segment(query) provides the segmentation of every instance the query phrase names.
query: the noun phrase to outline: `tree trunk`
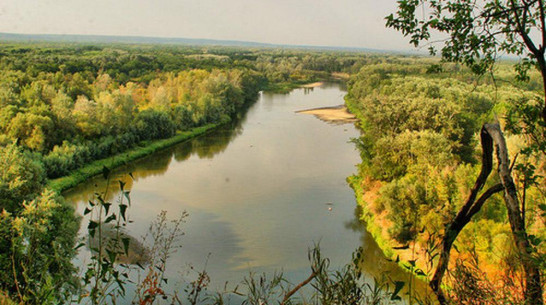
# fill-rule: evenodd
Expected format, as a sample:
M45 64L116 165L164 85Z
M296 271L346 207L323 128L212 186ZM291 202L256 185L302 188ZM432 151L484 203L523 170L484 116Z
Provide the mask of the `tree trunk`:
M440 304L448 304L447 300L441 289L441 282L448 267L451 248L458 235L475 214L479 211L487 199L496 193L504 190L504 199L508 210L509 220L515 241L525 273L526 282L525 295L526 305L543 305L540 271L531 258L532 250L524 226L523 218L521 213L514 182L511 176L511 172L507 149L504 137L498 124L487 124L482 127L481 133L482 155L482 169L467 200L452 222L447 226L442 241L442 248L437 266L429 285L437 297ZM498 163L498 172L502 182L495 185L487 190L476 200L478 194L485 184L492 169L493 161L493 144L495 144Z
M475 214L479 211L485 202L489 197L503 189L502 185L498 184L484 192L477 201L476 199L478 194L485 184L490 173L493 167L493 139L483 127L480 133L482 148L482 166L481 171L469 196L465 203L452 222L446 227L442 242L442 247L439 260L435 272L429 285L437 297L440 304L447 304L447 300L441 289L441 284L444 274L448 267L451 248L458 235Z
M544 123L546 124L546 61L543 56L539 56L538 58L537 56L538 67L540 71L542 77L543 83L544 101L542 107L543 107L542 114L542 118Z
M526 285L525 290L525 296L526 304L533 305L539 305L543 304L542 289L540 271L532 258L532 254L533 250L530 244L526 233L514 182L511 175L509 158L505 140L499 125L497 124L487 124L483 126L491 136L496 146L498 163L498 171L504 190L504 199L508 212L508 216L514 239L517 248L524 268Z

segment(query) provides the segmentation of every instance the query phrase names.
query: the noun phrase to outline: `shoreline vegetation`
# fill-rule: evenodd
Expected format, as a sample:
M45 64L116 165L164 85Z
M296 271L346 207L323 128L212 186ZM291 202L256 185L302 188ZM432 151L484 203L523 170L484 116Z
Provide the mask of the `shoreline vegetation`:
M86 284L112 281L90 268L83 278L71 262L78 251L76 244L81 223L72 206L61 197L63 192L92 177L164 149L212 131L230 122L254 101L259 91L284 94L300 87L308 91L323 84L319 80L345 82L348 88L344 105L301 110L295 113L309 114L334 123L356 123L362 134L353 141L362 158L356 175L346 178L362 211L361 219L385 255L419 278L427 279L437 263L438 244L447 226L454 218L478 175L480 159L479 134L481 125L500 118L514 164L512 176L521 190L526 230L538 242L533 247L538 263L546 262L545 195L546 161L544 157L544 134L537 124L541 100L537 92L543 92L542 79L538 73L530 73L527 82L514 82L515 73L511 64L500 64L495 71L495 81L479 78L459 65L442 63L437 59L414 56L285 50L270 50L110 44L99 45L83 44L8 43L1 46L0 77L0 168L0 250L0 304L3 296L18 303L41 304L70 303L76 295L89 295ZM515 280L523 274L507 218L507 209L500 195L491 196L458 236L448 266L454 273L443 284L453 289L455 299L464 300L464 292L484 287L481 301L496 300L507 303L502 291L520 298L525 287ZM98 255L94 263L117 273L115 258ZM100 219L88 226L89 235L100 229ZM110 203L101 202L94 205L108 214ZM326 289L335 288L338 282L327 282ZM107 291L95 290L95 294L106 297ZM112 296L119 296L121 291L113 289ZM467 283L476 283L475 287L463 286ZM114 221L111 214L104 222Z
M526 177L520 171L529 162L535 162L540 181L532 186L526 185L526 223L529 234L544 240L546 232L540 218L540 202L544 202L543 192L545 163L541 155L531 153L529 159L517 159L521 164L515 162L517 155L525 154L525 147L531 144L521 136L510 117L517 113L516 107L527 107L531 113L540 87L538 74L532 74L529 83L507 83L497 87L492 81L475 79L470 73L455 65L427 65L425 61L406 64L402 61L387 65L371 65L350 78L345 103L348 110L356 115L362 133L361 138L354 141L360 151L362 160L355 175L346 179L354 191L357 203L362 209L361 219L385 256L422 280L429 281L436 265L439 241L446 227L467 197L479 171L480 151L477 147L481 126L498 118L505 131L511 157L516 165L513 176L524 186ZM442 284L455 300L464 300L466 291L473 288L457 278L456 274L468 274L481 287L479 293L484 293L484 300L504 300L512 295L520 298L524 287L521 283L510 282L512 276L521 276L522 269L513 263L517 258L507 218L507 210L500 196L492 196L462 231L455 242L457 251L452 251L448 268L454 272ZM497 79L508 79L514 75L508 65L501 64L496 72ZM536 247L537 262L543 257L544 244ZM507 294L495 292L506 290Z
M59 193L66 191L91 178L102 174L104 167L112 170L128 163L150 155L154 153L202 135L212 131L219 127L229 123L227 120L223 122L215 124L208 124L204 126L194 128L189 131L180 132L170 138L150 141L141 142L138 146L110 157L94 161L75 170L65 176L49 180L48 185L51 189Z
M226 119L220 122L194 128L188 131L182 131L169 138L150 141L144 141L135 147L109 157L94 161L70 172L69 174L61 177L49 180L47 184L51 189L59 193L62 193L93 177L97 176L103 173L104 167L112 170L129 163L175 145L203 135L229 123L232 119ZM350 114L342 104L341 106L310 109L297 112L312 114L315 115L322 120L337 123L347 123L356 121L355 117ZM262 91L278 93L279 88L282 93L289 88L288 92L300 88L313 88L321 86L325 83L321 81L309 83L302 85L299 83L289 83L273 84L267 87Z

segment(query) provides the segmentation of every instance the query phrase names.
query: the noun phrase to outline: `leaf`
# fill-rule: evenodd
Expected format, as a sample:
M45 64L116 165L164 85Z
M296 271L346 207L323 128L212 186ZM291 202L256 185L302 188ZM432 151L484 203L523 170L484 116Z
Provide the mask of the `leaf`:
M86 245L84 244L86 243L81 242L83 243L80 243L73 249L76 250Z
M395 281L394 284L395 284L395 288L391 296L391 300L401 300L401 299L398 295L405 285L405 283L401 281Z
M98 223L95 221L90 220L88 225L88 229L93 230L97 228L98 227Z
M98 223L94 221L90 221L88 225L88 230L89 234L93 239L95 234L95 233L97 226L98 228Z
M116 256L117 256L115 252L108 249L106 249L107 254L109 258L110 262L112 262L112 263L116 261Z
M104 203L103 201L102 206L104 206L105 210L105 215L108 215L109 213L109 209L111 205L111 203L105 202Z
M121 192L122 191L124 191L124 186L125 188L126 183L120 180L118 180Z
M418 275L422 276L426 276L426 275L421 269L417 269L416 271L415 269L415 273Z
M120 210L120 213L124 221L126 221L126 211L128 206L124 204L120 204L119 206Z
M103 176L105 180L108 179L109 176L111 172L110 169L105 166L103 166L102 173Z
M129 246L130 238L126 237L122 237L124 238L121 238L124 248L124 252L127 256L129 252Z
M85 208L83 215L85 216L85 215L89 214L92 210L88 208Z
M116 220L116 216L117 215L113 214L109 216L109 218L108 216L104 222L107 223L109 223L115 220Z

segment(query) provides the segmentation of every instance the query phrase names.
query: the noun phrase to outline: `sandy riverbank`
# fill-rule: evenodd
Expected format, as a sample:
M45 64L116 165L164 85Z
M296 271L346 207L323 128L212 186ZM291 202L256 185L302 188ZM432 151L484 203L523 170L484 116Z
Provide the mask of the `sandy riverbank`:
M313 88L322 86L325 83L323 82L317 82L313 83L307 84L300 86L303 88Z
M356 116L348 111L346 106L342 105L338 105L340 106L328 107L317 108L311 109L298 111L295 113L311 114L324 121L329 122L340 124L351 123L356 122L357 120Z

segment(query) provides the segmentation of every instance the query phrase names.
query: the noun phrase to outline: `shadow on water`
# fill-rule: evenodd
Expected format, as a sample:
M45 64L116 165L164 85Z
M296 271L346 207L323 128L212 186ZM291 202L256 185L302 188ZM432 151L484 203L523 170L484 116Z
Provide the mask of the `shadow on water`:
M64 192L63 196L70 199L71 202L86 202L94 198L95 193L102 193L105 189L116 190L119 184L119 180L124 181L128 190L132 188L133 182L153 176L161 176L166 172L174 158L175 161L180 162L188 160L191 156L195 155L202 159L212 159L214 156L223 152L235 138L242 134L243 126L249 109L244 109L233 121L222 126L208 133L154 153L114 169L108 186L106 181L100 175L90 179L86 182ZM118 193L114 191L106 194L105 200L112 200ZM130 172L132 179L128 176Z

